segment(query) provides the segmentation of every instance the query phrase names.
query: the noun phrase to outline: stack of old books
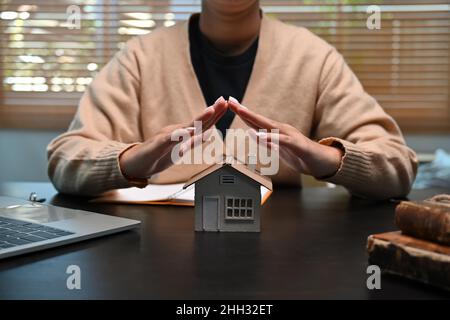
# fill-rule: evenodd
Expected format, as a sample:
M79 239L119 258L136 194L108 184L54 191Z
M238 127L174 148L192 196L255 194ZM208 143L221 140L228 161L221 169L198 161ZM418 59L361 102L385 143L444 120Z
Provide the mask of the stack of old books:
M396 207L395 218L396 223L401 231L378 234L369 236L367 246L370 264L378 265L383 271L405 277L450 290L450 195L439 195L427 200L415 202L409 201L403 201Z

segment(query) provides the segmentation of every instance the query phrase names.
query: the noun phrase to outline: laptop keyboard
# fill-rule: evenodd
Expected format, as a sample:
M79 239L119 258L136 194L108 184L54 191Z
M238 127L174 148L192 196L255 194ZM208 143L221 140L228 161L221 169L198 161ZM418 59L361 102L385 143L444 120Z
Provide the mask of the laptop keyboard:
M4 217L0 217L0 250L9 248L21 245L29 244L74 234L75 233L39 224L32 223L21 220L13 219Z

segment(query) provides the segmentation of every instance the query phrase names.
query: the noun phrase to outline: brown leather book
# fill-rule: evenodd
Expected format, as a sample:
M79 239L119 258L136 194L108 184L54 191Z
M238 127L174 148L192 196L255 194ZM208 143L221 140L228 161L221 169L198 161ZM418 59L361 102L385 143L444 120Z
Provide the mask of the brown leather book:
M395 216L395 220L397 225L403 233L418 238L440 243L443 244L450 245L450 195L439 195L427 200L415 202L409 201L403 201L396 207Z
M428 284L450 290L450 247L424 240L417 239L397 232L388 232L386 233L372 235L368 237L367 248L369 255L369 263L379 266L385 272L398 275Z

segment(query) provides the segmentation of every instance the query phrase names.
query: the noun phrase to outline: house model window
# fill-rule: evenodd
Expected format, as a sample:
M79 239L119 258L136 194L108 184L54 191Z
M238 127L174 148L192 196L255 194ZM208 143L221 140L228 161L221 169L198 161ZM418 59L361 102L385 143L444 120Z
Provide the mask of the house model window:
M225 218L229 220L239 220L243 219L252 220L254 219L253 208L253 199L249 198L243 198L225 197L226 207L226 214Z
M244 164L223 162L211 165L204 170L191 177L184 187L185 188L195 183L195 231L202 231L254 232L259 232L261 223L261 186L272 191L272 183L270 178L261 175L256 170L252 170Z

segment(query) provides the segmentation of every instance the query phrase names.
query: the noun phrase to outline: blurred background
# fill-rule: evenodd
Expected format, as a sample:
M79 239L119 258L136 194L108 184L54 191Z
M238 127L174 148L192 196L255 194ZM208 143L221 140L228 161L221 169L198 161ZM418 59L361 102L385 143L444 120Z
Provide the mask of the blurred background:
M159 27L169 27L187 19L191 13L200 11L201 1L178 0L168 1L110 0L0 0L0 181L47 181L45 147L51 139L67 129L82 93L102 67L130 37L148 33ZM450 152L450 0L330 0L306 1L260 1L265 13L288 23L306 27L335 46L344 56L365 87L399 123L409 145L419 153L420 159L425 165L423 172L435 171L442 172L438 165L447 164L450 168L450 158L446 152ZM371 30L365 26L369 15L366 11L369 5L377 5L381 11L381 29Z

